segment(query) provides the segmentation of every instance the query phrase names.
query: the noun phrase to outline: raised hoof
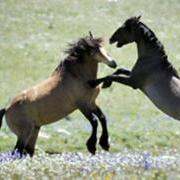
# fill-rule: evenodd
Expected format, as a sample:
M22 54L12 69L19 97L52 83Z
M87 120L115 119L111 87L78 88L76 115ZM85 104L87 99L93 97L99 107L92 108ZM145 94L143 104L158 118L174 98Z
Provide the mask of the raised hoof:
M112 74L119 75L117 74L122 74L123 71L124 73L124 69L121 68L119 69Z
M88 84L91 88L95 88L98 84L95 80L90 80L87 82Z
M96 153L96 148L94 149L88 149L89 152L93 155L97 154Z
M104 149L105 151L109 151L110 146L108 142L105 142L100 140L99 143L103 150Z
M86 144L88 150L91 154L95 155L96 151L96 149L95 144L90 142L89 140Z
M111 86L112 82L110 81L105 81L102 86L102 88L107 88Z
M101 146L105 151L109 151L110 146Z

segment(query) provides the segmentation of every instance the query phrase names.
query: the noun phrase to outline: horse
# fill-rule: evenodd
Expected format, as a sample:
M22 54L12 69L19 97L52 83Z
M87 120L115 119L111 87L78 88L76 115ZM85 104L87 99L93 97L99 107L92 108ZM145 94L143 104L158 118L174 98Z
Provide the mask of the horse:
M14 132L17 137L17 141L14 150L18 151L21 155L28 154L32 157L34 153L35 145L38 135L41 126L52 123L67 116L69 114L78 109L89 121L92 127L92 133L86 144L87 148L90 153L95 154L96 150L98 120L100 121L102 128L102 132L99 143L104 150L109 150L108 133L106 118L100 107L96 103L96 99L100 91L100 86L93 89L88 86L87 81L97 77L98 63L103 63L112 68L116 68L116 62L107 53L103 45L103 38L94 38L91 33L90 36L82 37L76 42L69 44L69 48L66 50L67 56L57 67L49 78L38 84L21 92L14 98L9 106L0 110L0 124L2 124L2 117L5 115L6 122L12 132Z
M156 107L166 114L180 121L180 79L178 74L176 70L173 66L168 60L166 53L162 44L158 39L153 31L140 21L140 16L138 17L132 17L126 20L121 27L118 28L113 34L109 40L111 44L116 43L116 47L121 47L129 43L135 42L137 46L138 58L135 64L131 70L121 68L111 75L95 80L90 81L88 82L91 87L95 87L100 83L104 82L103 87L109 87L112 82L117 82L133 88L141 90L152 102Z

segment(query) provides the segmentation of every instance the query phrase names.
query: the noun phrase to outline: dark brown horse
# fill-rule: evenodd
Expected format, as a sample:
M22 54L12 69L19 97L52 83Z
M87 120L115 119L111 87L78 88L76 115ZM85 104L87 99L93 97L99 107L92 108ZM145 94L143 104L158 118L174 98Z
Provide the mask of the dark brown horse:
M170 62L169 62L163 46L152 31L146 25L139 21L140 17L133 17L126 20L124 24L114 33L110 39L110 43L114 43L117 42L117 47L120 47L129 43L134 42L137 44L138 53L138 57L137 61L131 71L124 69L120 69L112 75L96 80L88 82L93 87L94 87L104 81L104 87L108 87L113 82L117 82L131 87L135 89L140 89L144 94L148 96L151 101L162 111L172 117L176 119L180 120L180 80L177 72Z
M97 77L98 63L106 63L110 68L115 68L116 64L106 52L102 45L102 39L98 38L93 38L92 36L83 38L69 46L71 47L67 51L68 55L66 59L59 65L50 77L37 85L23 91L14 98L10 106L0 111L0 125L3 115L5 114L7 123L10 128L17 136L17 142L15 148L21 153L26 152L32 156L34 152L35 143L41 126L47 124L54 122L66 116L75 110L79 109L86 118L88 119L92 126L92 133L87 142L87 147L90 153L94 154L96 150L96 143L97 139L96 135L97 131L97 120L99 119L102 126L102 134L99 143L103 149L108 150L109 148L108 137L108 133L105 116L95 101L99 93L100 89L99 87L92 89L87 84L87 80L94 79Z

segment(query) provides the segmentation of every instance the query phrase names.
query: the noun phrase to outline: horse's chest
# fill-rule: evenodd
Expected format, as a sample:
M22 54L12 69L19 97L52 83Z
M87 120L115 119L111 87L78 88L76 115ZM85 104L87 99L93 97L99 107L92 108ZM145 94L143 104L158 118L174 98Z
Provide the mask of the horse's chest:
M90 90L88 90L86 96L89 100L90 101L94 101L97 97L100 91L100 89L101 88L98 87L94 88Z
M177 119L180 119L180 86L178 85L176 85L172 82L163 81L162 79L162 81L158 81L150 84L150 83L144 86L142 90L157 107L165 113Z

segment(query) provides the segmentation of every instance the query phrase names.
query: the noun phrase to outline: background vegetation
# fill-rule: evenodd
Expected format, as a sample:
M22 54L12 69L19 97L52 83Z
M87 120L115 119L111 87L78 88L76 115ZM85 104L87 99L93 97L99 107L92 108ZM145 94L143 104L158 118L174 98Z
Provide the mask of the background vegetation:
M95 36L99 36L105 38L105 45L109 52L117 61L119 67L126 67L130 69L136 61L137 55L135 44L131 44L120 49L118 49L108 44L108 40L111 35L125 20L131 16L142 15L142 21L150 27L156 34L164 45L170 60L178 70L180 58L180 32L179 30L180 4L178 0L145 0L128 0L80 0L76 1L66 0L15 0L0 0L0 107L8 106L12 98L20 91L35 84L48 77L65 56L64 52L69 42L75 41L80 37L88 35L90 29ZM162 113L139 91L135 91L122 85L114 84L110 89L102 90L98 99L98 103L108 117L108 122L111 144L110 152L120 152L126 149L133 151L142 151L147 150L155 154L159 154L167 150L180 151L180 123ZM36 147L41 150L52 152L76 152L78 151L87 153L85 143L91 131L90 123L77 111L72 114L68 118L42 128ZM0 151L3 152L12 149L16 140L15 136L10 132L4 121L4 125L0 132ZM113 71L104 65L100 65L98 76L101 77Z

